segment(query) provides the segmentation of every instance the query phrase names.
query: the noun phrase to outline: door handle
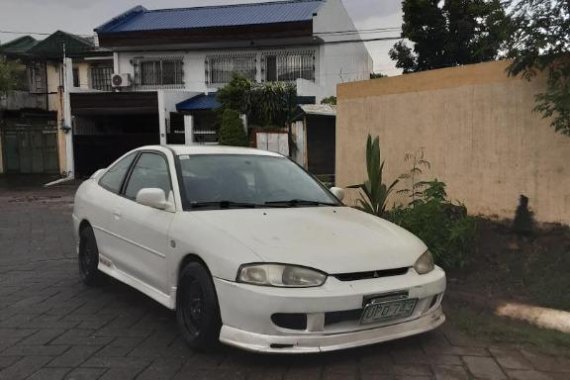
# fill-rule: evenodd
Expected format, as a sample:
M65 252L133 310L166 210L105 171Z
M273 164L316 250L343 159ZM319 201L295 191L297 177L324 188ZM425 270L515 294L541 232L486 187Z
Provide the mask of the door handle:
M114 219L117 220L121 218L121 216L122 216L120 211L116 210L113 213Z

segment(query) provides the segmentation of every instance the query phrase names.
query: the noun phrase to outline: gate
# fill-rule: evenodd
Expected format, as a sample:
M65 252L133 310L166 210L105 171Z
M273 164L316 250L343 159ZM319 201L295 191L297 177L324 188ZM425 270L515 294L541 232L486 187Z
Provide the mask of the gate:
M3 134L4 160L6 173L21 173L25 174L48 173L59 173L57 146L57 129L53 126L46 125L42 126L27 124L17 124L7 125Z

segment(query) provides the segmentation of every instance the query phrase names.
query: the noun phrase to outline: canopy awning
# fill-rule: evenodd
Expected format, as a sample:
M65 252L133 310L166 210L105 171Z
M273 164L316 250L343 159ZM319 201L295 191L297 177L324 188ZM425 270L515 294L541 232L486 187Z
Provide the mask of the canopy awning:
M202 94L194 96L175 105L178 112L186 112L206 110L212 110L220 108L221 104L217 101L216 93L211 93L207 94Z

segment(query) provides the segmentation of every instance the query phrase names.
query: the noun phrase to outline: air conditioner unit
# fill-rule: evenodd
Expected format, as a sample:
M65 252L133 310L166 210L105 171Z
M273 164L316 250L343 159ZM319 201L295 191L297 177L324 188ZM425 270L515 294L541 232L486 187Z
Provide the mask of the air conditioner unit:
M130 74L126 73L122 74L113 74L112 77L112 87L116 88L123 87L127 87L131 86L131 78Z

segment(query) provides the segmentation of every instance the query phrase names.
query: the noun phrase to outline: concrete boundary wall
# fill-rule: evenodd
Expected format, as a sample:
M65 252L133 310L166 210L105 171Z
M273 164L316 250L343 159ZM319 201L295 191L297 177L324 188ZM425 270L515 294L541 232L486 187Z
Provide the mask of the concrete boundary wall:
M471 213L509 218L513 217L520 193L526 195L538 221L570 223L570 137L555 133L549 126L549 122L533 111L535 94L543 90L545 85L543 77L529 82L519 78L509 78L505 72L508 62L500 61L338 85L337 145L336 164L337 185L344 186L360 182L365 176L365 141L368 133L380 136L383 158L386 162L385 173L387 180L392 180L410 168L410 163L404 162L404 154L423 150L426 159L431 162L431 170L425 170L423 179L437 178L447 183L449 198L465 203ZM348 203L354 201L355 193L350 191ZM401 197L395 195L391 200L398 203Z

